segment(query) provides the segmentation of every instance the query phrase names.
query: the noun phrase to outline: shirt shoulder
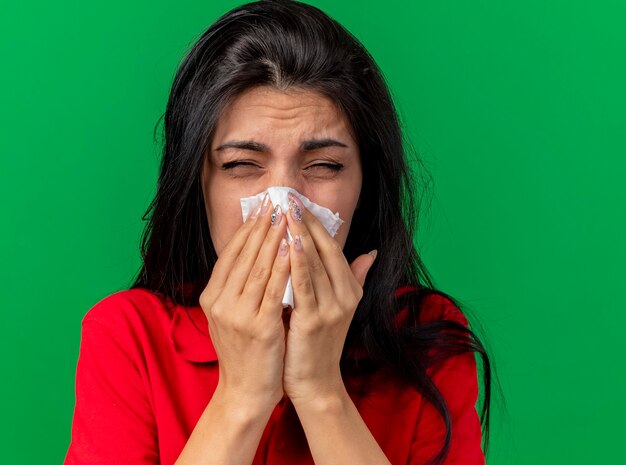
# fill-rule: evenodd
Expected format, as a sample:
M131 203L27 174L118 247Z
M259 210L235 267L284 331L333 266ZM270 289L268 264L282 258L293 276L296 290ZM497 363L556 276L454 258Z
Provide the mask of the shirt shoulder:
M92 306L83 317L82 326L90 322L96 322L108 327L119 329L139 324L143 326L155 324L162 320L171 320L171 310L161 298L149 290L141 288L133 288L115 292L101 299Z
M82 327L97 325L106 327L111 335L125 346L162 347L165 352L175 352L187 361L200 363L215 362L218 358L210 337L207 319L201 307L197 306L186 307L175 303L168 297L163 297L145 288L133 288L116 292L98 301L84 316L82 322Z
M466 317L459 307L448 297L438 294L431 294L426 297L420 318L420 323L425 323L438 320L443 320L454 321L468 327L468 321Z
M441 320L453 321L461 324L466 327L469 327L468 320L457 304L449 297L438 292L434 292L429 294L423 299L420 310L418 324L424 324ZM409 314L408 308L406 306L400 309L396 317L396 325L401 326L408 323L407 318ZM396 290L396 297L400 297L417 289L413 286L404 286Z

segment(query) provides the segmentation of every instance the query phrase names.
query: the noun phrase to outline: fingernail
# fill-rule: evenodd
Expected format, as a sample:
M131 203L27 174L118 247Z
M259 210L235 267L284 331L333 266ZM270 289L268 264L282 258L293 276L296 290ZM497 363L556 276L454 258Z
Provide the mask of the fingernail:
M290 192L288 193L289 203L289 208L292 217L296 223L301 223L302 219L302 209L304 208L300 199L299 199L294 195Z
M280 224L282 217L282 210L280 204L276 205L271 216L271 222L272 226L276 226Z
M377 249L375 249L373 250L367 253L369 254L375 259L377 256Z
M302 219L302 215L301 210L298 206L294 201L295 200L291 199L289 201L289 208L292 217L296 223L301 223Z
M287 254L288 250L289 249L288 244L285 238L282 238L280 243L279 252L280 255L283 256Z
M300 235L296 235L294 239L294 244L295 248L297 251L301 251L302 249L302 242L301 237Z
M262 202L260 214L264 214L268 211L269 205L269 195L267 192L264 197Z

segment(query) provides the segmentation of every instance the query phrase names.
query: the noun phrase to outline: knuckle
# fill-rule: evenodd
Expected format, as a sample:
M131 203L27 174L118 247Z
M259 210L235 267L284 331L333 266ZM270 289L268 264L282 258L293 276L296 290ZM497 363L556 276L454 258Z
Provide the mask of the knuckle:
M269 271L267 267L259 264L256 264L251 271L249 276L251 280L258 281L263 281L267 279Z
M210 305L211 299L206 287L202 292L199 297L199 305L204 309L210 308Z
M338 311L333 311L329 312L324 316L324 320L327 325L332 326L336 326L342 323L344 317L342 313Z
M242 318L238 317L236 318L232 318L229 325L231 330L235 333L240 335L247 334L248 332L248 325L246 321Z
M297 283L295 287L297 288L300 293L303 293L308 294L313 292L313 288L312 283L309 279L304 279Z
M355 308L358 303L358 300L357 300L355 295L351 293L348 295L343 295L340 297L338 297L338 304L340 308L347 310L351 310Z
M232 311L233 305L222 300L218 300L211 307L210 311L211 319L218 327L230 332L237 336L245 335L249 333L249 328L250 324L249 319L245 316L247 312Z
M222 325L227 325L232 316L232 312L230 312L231 305L227 301L222 298L218 298L210 307L209 312L213 320L218 322Z
M247 323L245 318L241 317L243 312L236 312L222 310L222 317L220 321L221 325L236 334L242 334L246 332L246 327Z
M224 307L225 307L221 301L217 300L209 307L209 312L212 319L217 321L221 321L225 313L224 311Z
M285 272L289 270L291 265L289 260L283 260L278 256L278 252L277 251L277 255L274 260L273 268L275 271L280 273Z
M350 310L354 310L358 305L361 299L362 298L357 295L351 294L347 299L346 306L343 308L346 308Z
M317 333L321 331L325 325L322 319L318 318L312 318L303 325L303 330L309 335Z
M311 262L310 264L310 268L314 273L318 274L322 273L325 269L323 263L319 257L315 257Z
M266 289L265 296L267 300L271 301L275 301L281 298L283 298L282 297L284 293L284 289L280 290L274 286L268 286Z

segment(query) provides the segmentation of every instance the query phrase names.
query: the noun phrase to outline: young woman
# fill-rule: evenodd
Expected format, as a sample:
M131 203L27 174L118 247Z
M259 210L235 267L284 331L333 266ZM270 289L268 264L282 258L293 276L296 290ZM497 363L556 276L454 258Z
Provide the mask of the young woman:
M133 286L103 298L84 316L76 382L76 403L66 464L314 464L484 464L482 425L488 433L491 370L488 356L453 297L435 289L413 243L416 221L415 183L406 162L396 111L378 67L362 45L343 27L314 6L292 1L261 1L239 6L218 19L195 44L176 73L165 115L165 145L156 196L146 214L152 213L142 243L143 266ZM266 199L261 208L243 222L240 200L263 192L273 186L288 187L345 220L333 237L297 196L291 196L287 212ZM478 379L474 351L483 357L485 395L481 419L476 410ZM294 307L283 308L281 301L290 274L294 293ZM285 242L287 229L295 240Z

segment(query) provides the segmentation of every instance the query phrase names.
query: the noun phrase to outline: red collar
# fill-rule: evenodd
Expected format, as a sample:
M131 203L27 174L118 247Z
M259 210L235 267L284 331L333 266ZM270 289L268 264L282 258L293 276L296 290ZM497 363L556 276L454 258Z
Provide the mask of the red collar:
M175 348L176 352L188 361L204 363L217 361L217 354L210 338L208 326L208 321L204 312L200 306L194 307L187 307L180 305L176 305L173 310L173 316L170 331L170 336Z

